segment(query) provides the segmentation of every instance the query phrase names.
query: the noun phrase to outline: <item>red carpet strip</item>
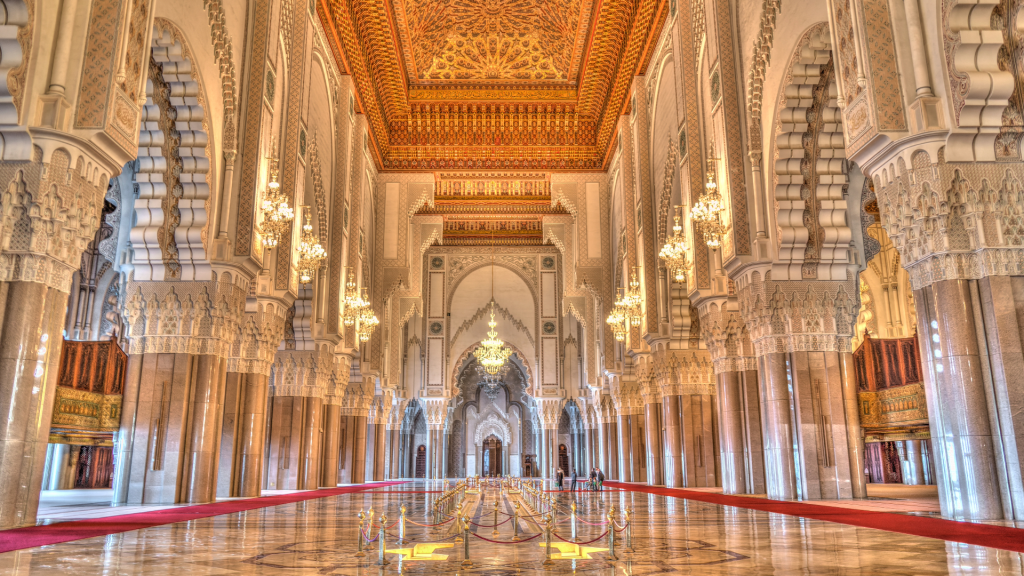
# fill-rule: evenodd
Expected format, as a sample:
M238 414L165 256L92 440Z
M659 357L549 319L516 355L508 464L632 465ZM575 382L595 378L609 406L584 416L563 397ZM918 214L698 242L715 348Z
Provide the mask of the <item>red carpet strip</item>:
M850 509L842 507L717 494L672 488L666 488L609 481L604 485L619 487L625 490L698 501L708 503L800 517L880 530L1024 553L1024 529L893 513Z
M404 483L395 481L316 490L240 500L235 500L115 516L12 529L0 531L0 553L120 533L163 525L264 508L374 489Z

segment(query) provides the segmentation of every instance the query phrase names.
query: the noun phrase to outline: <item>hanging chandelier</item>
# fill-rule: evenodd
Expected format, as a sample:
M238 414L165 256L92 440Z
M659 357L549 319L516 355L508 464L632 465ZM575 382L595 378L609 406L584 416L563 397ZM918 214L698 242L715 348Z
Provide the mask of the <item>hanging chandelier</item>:
M480 377L480 382L489 398L494 398L509 370L509 365L506 361L498 370L495 374L489 373L484 366L480 365L476 367L477 372Z
M659 256L664 260L669 272L677 282L681 283L685 281L686 273L690 270L692 266L687 257L687 246L686 241L680 221L680 213L681 209L677 205L674 219L673 234L667 241L661 250Z
M319 242L317 237L313 233L313 228L310 222L309 213L305 212L305 220L300 237L300 242L297 250L299 255L297 266L299 274L299 282L303 284L310 284L326 259L326 252Z
M263 215L263 221L257 225L263 244L267 249L276 247L282 237L290 232L295 211L289 206L287 195L281 190L278 181L278 162L276 158L271 158L270 177L261 207Z
M354 274L350 271L345 293L345 307L342 318L343 324L347 326L355 326L358 339L362 342L368 342L375 327L379 324L379 320L374 313L367 295L367 288L363 288L361 294L354 280Z
M640 284L637 278L636 268L635 266L628 287L624 289L620 288L611 312L606 321L610 326L617 341L624 341L629 328L640 326L642 314L642 296L640 290Z
M499 373L512 352L498 337L494 312L495 303L494 298L494 248L492 231L492 268L491 288L492 296L490 302L491 309L490 313L489 330L487 334L488 338L482 341L474 353L478 361L487 373L493 376Z
M705 185L705 191L694 205L691 211L691 217L698 225L707 246L714 251L720 246L725 229L721 221L721 217L724 210L721 194L719 193L714 166L715 159L709 155L708 164L707 181ZM714 142L710 148L714 149Z
M371 335L375 327L379 324L379 320L375 315L370 305L367 294L367 290L364 286L361 299L363 306L359 311L359 315L357 324L357 334L360 341L365 342L369 341Z

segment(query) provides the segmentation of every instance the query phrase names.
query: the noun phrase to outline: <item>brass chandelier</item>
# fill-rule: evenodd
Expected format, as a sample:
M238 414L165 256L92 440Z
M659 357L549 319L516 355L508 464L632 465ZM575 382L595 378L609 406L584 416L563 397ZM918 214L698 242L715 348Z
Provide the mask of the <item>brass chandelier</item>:
M491 308L490 313L489 330L487 334L488 338L482 341L474 354L486 373L494 377L501 371L512 352L497 335L494 309L495 304L494 297L494 250L492 233L492 268L491 289L492 295L490 303Z
M326 252L319 242L317 236L313 234L308 211L305 214L305 222L302 228L298 250L299 258L297 264L299 276L299 282L303 284L310 284L326 259Z
M287 195L281 190L278 180L279 171L277 158L271 158L270 177L261 207L263 215L263 221L258 224L258 229L264 248L275 248L283 236L291 232L291 227L294 216L294 211L289 205Z
M640 326L642 310L642 297L640 291L640 284L637 277L635 266L627 289L619 289L617 297L612 310L606 321L610 326L617 341L624 341L630 327Z
M370 338L375 327L380 323L375 315L367 296L367 291L365 287L360 292L354 280L354 274L350 271L345 293L345 307L342 319L344 326L355 326L358 339L362 342L367 342Z
M676 281L681 283L685 281L686 273L691 269L692 265L689 261L687 255L687 245L685 236L680 221L680 214L681 208L677 206L674 219L673 234L667 241L661 250L659 256L664 260L669 273L673 275Z
M691 211L691 217L699 225L704 241L709 248L716 250L720 245L725 228L721 221L721 217L724 211L724 207L717 183L714 165L715 158L709 155L708 164L707 181L705 185L705 191L694 205ZM715 148L713 142L711 148Z

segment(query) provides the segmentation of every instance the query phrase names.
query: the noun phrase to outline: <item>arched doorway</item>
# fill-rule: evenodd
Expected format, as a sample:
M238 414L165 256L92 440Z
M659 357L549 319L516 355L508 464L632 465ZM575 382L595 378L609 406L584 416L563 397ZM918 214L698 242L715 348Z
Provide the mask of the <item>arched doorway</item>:
M493 435L490 435L484 441L482 447L482 476L498 477L502 475L502 441Z
M424 445L420 445L417 449L416 455L415 474L415 478L425 478L426 462L426 450Z
M569 459L567 449L564 444L560 444L558 451L558 465L566 476L570 475L569 464Z

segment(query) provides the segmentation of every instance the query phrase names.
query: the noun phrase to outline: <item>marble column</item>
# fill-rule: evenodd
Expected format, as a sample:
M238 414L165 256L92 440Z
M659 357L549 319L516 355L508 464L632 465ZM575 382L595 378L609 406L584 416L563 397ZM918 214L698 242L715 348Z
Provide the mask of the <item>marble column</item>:
M385 480L385 466L387 453L386 449L385 434L385 422L379 421L374 424L373 430L375 435L375 441L373 481L381 481Z
M3 304L3 315L0 321L0 408L6 416L0 430L0 471L6 487L0 494L0 529L35 524L40 489L43 475L62 344L61 327L64 322L69 295L40 283L20 282L0 282L0 300Z
M305 397L302 399L303 407L302 430L298 476L297 481L298 489L305 490L314 490L319 487L321 476L320 462L322 433L321 429L323 417L323 398Z
M863 434L860 424L860 414L858 390L853 362L853 357L851 353L839 353L838 356L841 378L849 467L850 486L853 498L867 498L867 478L864 472L865 468L865 451Z
M662 405L658 402L645 404L646 436L646 455L648 465L647 476L648 485L665 485L663 466L665 461L662 443L662 425L661 421Z
M339 482L343 484L348 484L352 483L352 475L354 460L354 441L353 416L345 413L352 408L342 408L342 414L340 418L340 422L339 463Z
M632 448L631 436L632 430L629 420L630 416L619 412L618 419L618 446L619 450L618 454L619 468L620 473L619 478L625 482L634 482L633 472L631 456Z
M905 440L900 443L902 443L904 459L902 463L902 467L903 483L907 485L924 485L925 481L924 464L921 446L921 440Z
M789 390L787 353L770 353L759 359L759 372L762 376L762 386L760 391L764 436L764 453L766 472L766 491L769 499L792 500L798 497L798 482L795 458L792 415L790 407L791 397Z
M682 443L680 411L680 396L676 395L664 396L662 402L666 432L667 444L665 452L666 458L665 481L666 487L684 487L684 461L682 451Z
M721 481L724 494L744 494L751 493L746 486L746 476L745 461L742 392L740 372L729 371L717 374L719 421L719 431L721 451Z
M367 418L365 415L358 415L353 417L351 422L353 430L353 461L352 472L350 482L353 484L360 484L365 483L366 459L366 436L367 426L366 422Z
M266 436L265 427L267 416L268 390L268 375L229 372L226 378L224 411L220 451L221 451L218 476L218 497L257 497L261 494Z
M143 355L137 354L131 354L128 358L125 374L123 390L121 420L119 428L114 437L114 471L112 481L113 495L112 504L127 504L130 475L130 466L136 427Z
M745 370L741 375L744 434L746 485L751 494L764 494L766 490L765 485L765 467L761 420L761 408L759 390L758 370Z
M547 441L546 449L548 468L546 478L554 479L557 470L560 464L559 460L558 441L558 432L557 428L550 428L545 431L545 437Z
M624 481L625 479L620 467L620 453L624 448L619 437L618 424L614 419L611 419L608 424L607 447L608 445L608 469L604 471L607 479L615 479Z
M320 487L336 487L340 482L339 463L341 448L340 444L341 438L341 406L334 404L329 404L325 408L323 443L322 471L320 482Z
M644 469L646 468L647 452L643 447L644 442L642 426L643 420L643 414L635 412L629 416L630 432L630 438L629 459L627 460L631 466L630 475L634 482L645 482Z
M996 399L987 385L985 370L992 360L986 355L983 362L980 345L987 344L979 329L987 328L979 309L983 303L989 308L997 305L995 301L982 302L976 282L967 280L943 280L915 292L915 302L918 312L918 331L927 388L928 412L935 453L941 510L944 516L973 520L992 520L1005 518L1013 510L1003 504L1003 492L1007 494L1005 477L997 468L996 448L1003 448L993 431L992 423L1003 424L990 414L989 407ZM1000 363L1011 362L1018 364L1020 359L1000 358ZM1012 291L1000 295L1014 303Z

